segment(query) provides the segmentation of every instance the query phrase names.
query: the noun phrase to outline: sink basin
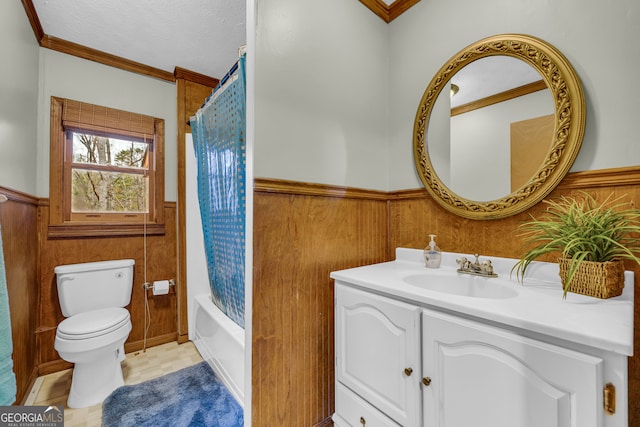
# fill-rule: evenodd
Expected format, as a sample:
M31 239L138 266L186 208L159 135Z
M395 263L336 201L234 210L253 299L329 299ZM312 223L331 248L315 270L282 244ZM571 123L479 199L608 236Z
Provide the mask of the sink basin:
M453 275L417 274L407 276L402 279L405 283L425 289L438 292L477 298L500 299L512 298L518 295L517 290L507 285L494 281L497 279L475 276L468 276L460 274Z

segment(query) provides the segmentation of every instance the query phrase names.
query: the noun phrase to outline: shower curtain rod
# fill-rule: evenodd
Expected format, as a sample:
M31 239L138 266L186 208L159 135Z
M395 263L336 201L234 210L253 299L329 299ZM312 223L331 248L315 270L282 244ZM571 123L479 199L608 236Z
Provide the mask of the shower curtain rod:
M238 67L238 62L240 61L236 61L234 65L232 67L222 79L221 79L216 87L213 92L214 93L222 86L226 83L226 82L237 69Z
M200 108L204 107L210 98L219 88L223 86L226 82L233 74L238 68L239 60L235 62L235 63L222 79L219 82L212 92L205 100L201 105L199 108ZM190 126L190 121L188 120L186 125Z

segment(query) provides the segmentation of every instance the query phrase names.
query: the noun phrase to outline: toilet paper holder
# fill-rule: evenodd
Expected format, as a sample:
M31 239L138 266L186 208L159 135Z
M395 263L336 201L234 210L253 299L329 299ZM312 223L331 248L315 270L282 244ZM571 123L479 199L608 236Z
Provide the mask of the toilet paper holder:
M144 291L149 290L154 288L154 287L153 283L149 282L146 282L142 284ZM175 285L175 281L174 279L170 279L168 280L169 284L169 287L174 287Z

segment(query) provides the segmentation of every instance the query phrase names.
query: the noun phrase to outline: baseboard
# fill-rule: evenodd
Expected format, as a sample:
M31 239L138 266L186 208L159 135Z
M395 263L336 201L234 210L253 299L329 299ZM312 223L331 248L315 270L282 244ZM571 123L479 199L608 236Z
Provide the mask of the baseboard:
M180 344L182 344L188 341L189 341L189 335L187 334L178 334L177 341Z
M65 361L61 359L56 360L39 364L37 370L38 376L42 376L72 368L73 364L69 362Z
M72 368L73 364L58 358L57 360L39 364L37 370L37 376L45 375L61 371ZM152 347L171 342L177 341L177 333L170 333L148 339L147 338L146 348ZM141 340L129 343L125 343L125 353L129 353L142 350L144 347L144 342Z
M171 342L177 341L178 337L177 331L176 333L170 333L146 339L146 348L152 347ZM125 353L129 353L142 350L145 348L144 341L142 340L137 341L125 343Z
M38 379L38 371L37 367L34 367L29 377L29 385L26 389L22 391L20 395L17 396L15 404L18 404L19 401L21 405L27 405L30 397L30 392L34 387Z
M333 422L331 418L332 417L329 417L314 425L314 427L322 427L333 426Z

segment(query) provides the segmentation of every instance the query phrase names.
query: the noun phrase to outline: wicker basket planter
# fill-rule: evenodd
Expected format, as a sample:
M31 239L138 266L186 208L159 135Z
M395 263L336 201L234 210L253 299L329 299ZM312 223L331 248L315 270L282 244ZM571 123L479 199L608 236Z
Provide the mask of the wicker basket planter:
M571 260L566 258L560 258L558 261L560 268L560 275L563 287L566 291L595 297L605 299L621 295L624 287L624 264L622 260L604 262L582 261L574 275L568 288L566 288L566 279Z

